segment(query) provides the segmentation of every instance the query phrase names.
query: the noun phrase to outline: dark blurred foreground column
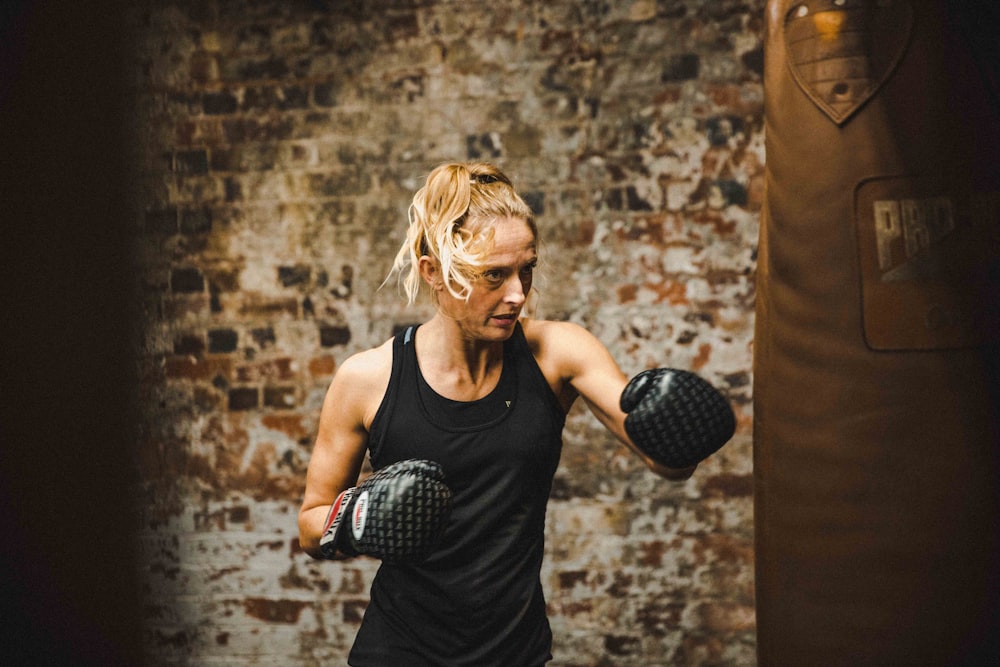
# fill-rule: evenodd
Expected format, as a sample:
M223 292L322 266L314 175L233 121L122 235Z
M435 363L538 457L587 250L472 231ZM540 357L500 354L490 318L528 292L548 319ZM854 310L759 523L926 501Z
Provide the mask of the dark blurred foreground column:
M0 630L0 664L9 665L135 665L141 662L133 522L132 452L135 390L130 347L135 329L130 299L128 173L126 158L127 83L124 77L125 35L121 27L122 2L99 2L4 2L0 8L0 325L0 596L3 608Z
M773 0L768 3L765 78L768 193L760 237L755 365L755 505L759 660L761 665L1000 665L1000 508L998 338L1000 334L1000 104L997 9L992 2L916 0Z

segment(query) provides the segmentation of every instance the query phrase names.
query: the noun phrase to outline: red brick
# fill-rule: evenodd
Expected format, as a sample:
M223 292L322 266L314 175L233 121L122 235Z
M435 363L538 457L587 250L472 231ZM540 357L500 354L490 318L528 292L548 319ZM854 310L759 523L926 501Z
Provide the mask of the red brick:
M295 600L276 600L251 597L245 599L243 603L246 615L269 622L284 623L292 624L297 623L303 609L312 603Z
M726 633L750 631L755 627L755 608L751 605L739 605L720 602L709 602L700 606L698 611L705 631L715 631Z
M288 386L284 387L279 387L269 386L264 388L264 406L279 409L289 409L297 406L296 391L295 387Z
M691 370L697 371L704 367L708 362L710 358L712 350L711 344L706 343L699 346L698 350L698 354L691 362Z
M702 487L705 494L726 497L753 497L753 475L741 475L729 473L720 473L707 478L702 482Z
M270 318L284 315L297 317L299 313L299 301L294 297L264 297L257 295L250 294L243 295L237 306L239 315L245 318Z
M323 356L314 358L309 363L309 372L314 377L328 377L333 375L337 367L336 359L330 355Z
M229 357L214 356L199 358L192 355L173 355L166 358L164 366L165 374L168 379L211 380L216 377L229 378L232 372L232 361Z
M264 360L250 364L241 365L236 368L236 381L246 383L252 383L266 380L271 381L286 381L296 378L296 373L292 367L294 362L290 357Z
M261 419L261 423L267 428L284 433L292 440L298 441L308 435L308 433L303 425L303 416L296 414L266 414Z
M259 390L255 387L239 387L230 390L228 405L230 411L239 411L253 409L259 406Z

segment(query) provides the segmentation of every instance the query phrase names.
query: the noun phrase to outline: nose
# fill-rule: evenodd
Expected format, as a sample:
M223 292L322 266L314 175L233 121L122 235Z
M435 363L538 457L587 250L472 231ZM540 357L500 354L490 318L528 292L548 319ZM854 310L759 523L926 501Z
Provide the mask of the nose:
M526 300L525 287L520 276L515 274L509 278L505 287L504 298L504 302L512 305L519 306L523 304Z

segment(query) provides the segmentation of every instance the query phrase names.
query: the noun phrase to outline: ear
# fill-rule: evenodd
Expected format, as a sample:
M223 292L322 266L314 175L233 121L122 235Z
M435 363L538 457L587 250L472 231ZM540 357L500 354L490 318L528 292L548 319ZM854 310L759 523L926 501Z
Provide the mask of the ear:
M418 267L420 275L424 282L430 286L435 291L439 291L444 288L444 284L440 264L437 260L427 255L422 255L418 260Z

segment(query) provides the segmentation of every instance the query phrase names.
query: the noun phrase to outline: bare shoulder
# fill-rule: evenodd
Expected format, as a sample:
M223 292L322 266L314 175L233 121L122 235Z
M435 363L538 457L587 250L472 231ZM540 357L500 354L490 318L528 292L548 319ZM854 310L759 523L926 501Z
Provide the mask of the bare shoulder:
M535 354L562 354L572 356L578 354L586 354L593 350L595 346L603 349L603 344L585 328L573 322L545 320L522 320L522 327L529 345Z
M581 366L609 356L606 348L595 336L582 326L571 322L544 320L524 320L522 324L528 344L540 366L548 373L556 373L565 380L571 379L579 373Z
M345 376L353 382L369 383L374 381L377 385L383 376L387 381L391 373L392 359L392 338L377 347L368 349L354 354L342 362L336 372L336 376Z
M339 412L352 414L367 427L373 418L389 384L392 368L392 338L379 346L353 354L341 363L334 376L327 395L327 403L339 405Z

